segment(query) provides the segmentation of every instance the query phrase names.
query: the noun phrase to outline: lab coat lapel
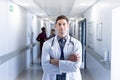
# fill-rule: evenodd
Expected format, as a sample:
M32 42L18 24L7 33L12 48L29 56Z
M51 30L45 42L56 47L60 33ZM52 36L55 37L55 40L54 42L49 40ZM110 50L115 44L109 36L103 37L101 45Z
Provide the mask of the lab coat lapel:
M63 50L64 54L64 57L66 60L68 51L68 46L70 38L69 34L67 37L68 37Z
M54 45L55 43L54 47L56 52L56 56L58 60L59 59L61 54L61 52L59 44L57 38L57 36L55 36L55 41Z

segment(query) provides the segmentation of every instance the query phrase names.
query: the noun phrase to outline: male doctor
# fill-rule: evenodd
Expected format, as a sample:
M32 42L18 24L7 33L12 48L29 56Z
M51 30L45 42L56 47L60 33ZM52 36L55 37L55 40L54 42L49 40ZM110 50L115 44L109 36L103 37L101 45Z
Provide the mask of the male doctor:
M67 17L63 15L59 15L61 16L58 16L55 23L55 27L57 34L56 36L46 41L43 46L42 51L42 67L44 72L43 75L42 80L82 80L81 77L80 68L82 61L82 47L80 41L79 41L76 39L70 36L69 36L68 32L69 28L69 21Z

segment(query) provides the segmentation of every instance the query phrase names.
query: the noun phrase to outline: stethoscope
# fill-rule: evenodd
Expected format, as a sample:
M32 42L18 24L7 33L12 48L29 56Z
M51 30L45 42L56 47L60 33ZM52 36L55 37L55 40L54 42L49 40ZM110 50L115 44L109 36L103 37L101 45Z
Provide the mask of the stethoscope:
M73 45L73 48L74 48L74 42L71 40L71 36L70 37L68 45L71 43ZM53 48L54 40L55 37L53 39L51 44L51 48L52 50L55 49ZM74 49L73 50L74 50Z

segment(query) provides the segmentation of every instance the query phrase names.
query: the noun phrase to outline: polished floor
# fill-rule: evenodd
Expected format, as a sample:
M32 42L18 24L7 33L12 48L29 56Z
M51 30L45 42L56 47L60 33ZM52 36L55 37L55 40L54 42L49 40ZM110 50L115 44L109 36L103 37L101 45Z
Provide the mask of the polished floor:
M36 63L32 64L34 65L30 65L32 66L30 67L21 73L20 74L17 78L16 80L43 80L41 79L42 77L43 72L41 67L40 64Z
M20 74L16 79L17 80L43 80L41 79L42 77L43 72L41 66L39 62L36 62L27 69L21 73ZM94 80L87 69L81 69L82 76L82 80Z

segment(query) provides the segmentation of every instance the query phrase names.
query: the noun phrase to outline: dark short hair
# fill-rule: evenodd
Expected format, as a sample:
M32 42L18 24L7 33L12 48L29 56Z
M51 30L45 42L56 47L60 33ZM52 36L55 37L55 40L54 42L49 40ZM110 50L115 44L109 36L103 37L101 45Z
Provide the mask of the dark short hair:
M41 30L44 31L47 29L44 27L42 27Z
M55 29L51 29L51 31L55 31Z
M57 23L58 20L64 19L68 22L69 22L68 18L66 16L62 15L61 15L59 16L58 16L55 23Z

